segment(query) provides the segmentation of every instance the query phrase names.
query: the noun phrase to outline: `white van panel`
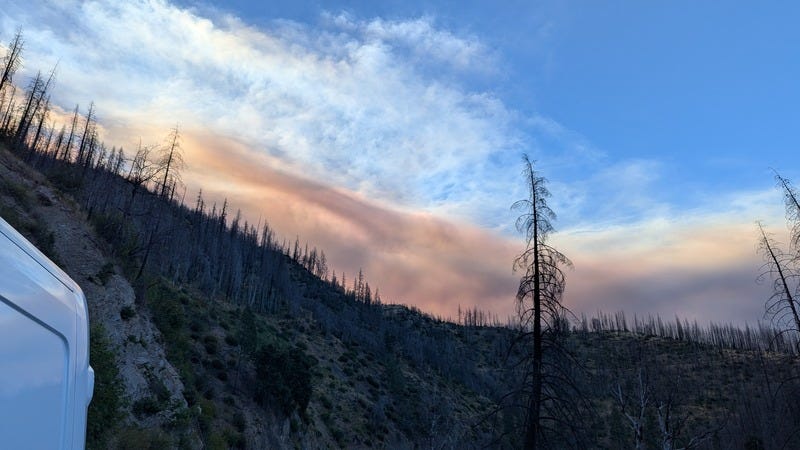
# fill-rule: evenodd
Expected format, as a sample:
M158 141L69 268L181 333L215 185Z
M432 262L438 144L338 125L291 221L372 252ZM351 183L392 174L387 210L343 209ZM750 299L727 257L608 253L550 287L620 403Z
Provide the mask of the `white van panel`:
M0 447L26 449L78 449L84 447L87 408L92 395L94 378L88 359L88 311L82 291L67 275L4 221L0 218Z
M60 448L63 437L68 379L67 365L69 360L66 343L62 337L13 308L0 299L0 404L14 407L0 407L0 436L4 447L18 449L49 449Z

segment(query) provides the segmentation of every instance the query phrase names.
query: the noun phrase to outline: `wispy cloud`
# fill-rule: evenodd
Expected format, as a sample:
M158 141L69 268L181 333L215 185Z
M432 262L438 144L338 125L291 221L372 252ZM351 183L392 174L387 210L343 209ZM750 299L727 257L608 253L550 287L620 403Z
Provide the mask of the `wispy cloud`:
M524 118L489 91L473 90L462 80L471 73L502 70L502 59L476 37L437 28L434 18L426 17L404 20L360 19L344 14L322 13L320 24L313 26L281 20L257 29L224 12L205 17L162 0L119 2L100 0L87 2L12 3L0 16L3 29L25 28L28 59L45 68L61 60L56 100L68 111L74 101L86 105L94 98L109 141L129 147L142 133L181 124L187 134L199 129L242 141L252 152L264 154L270 166L295 175L319 180L407 210L420 210L510 233L508 205L524 194L516 177L520 153L546 154L547 169L597 164L603 155L581 136L542 114ZM569 190L576 192L577 183L570 182Z
M189 166L185 178L193 193L201 186L210 200L231 197L253 222L265 217L288 239L297 234L326 250L334 264L352 275L361 266L389 298L418 305L434 313L453 314L457 305L486 307L503 315L512 311L516 277L511 272L511 261L522 245L511 237L513 218L508 205L525 195L519 176L519 156L524 150L540 161L544 175L552 177L553 207L561 216L556 243L576 262L566 297L576 311L619 308L708 316L727 297L740 309L740 317L753 317L745 298L759 297L748 274L756 263L749 220L778 217L769 193L745 193L697 200L697 210L683 211L658 192L666 182L663 162L655 159L615 159L579 133L541 114L521 115L491 91L477 89L464 80L502 73L502 57L476 37L442 29L431 16L405 20L363 19L340 13L323 14L315 26L281 20L257 28L225 13L202 14L161 0L10 2L0 12L0 29L6 39L16 27L25 29L27 75L60 62L55 100L66 111L96 99L100 120L108 143L132 147L140 136L155 143L177 122L183 131Z
M449 31L436 28L434 18L426 17L402 21L394 21L377 18L366 22L357 20L346 14L324 14L326 18L338 27L360 35L367 41L391 45L394 51L408 52L413 58L414 65L435 64L440 71L442 65L460 70L473 71L495 71L498 57L475 36L458 36Z
M28 58L42 65L61 60L59 101L68 102L102 98L101 112L123 125L181 123L240 139L254 150L267 153L275 167L409 208L458 213L453 205L499 192L509 184L494 174L500 165L486 162L518 155L523 144L514 126L515 116L490 92L475 92L451 83L442 70L427 70L434 62L438 68L449 66L460 71L480 71L493 65L491 52L476 39L436 29L431 19L361 21L342 15L331 16L315 29L292 22L276 22L270 29L256 29L229 15L205 18L159 0L122 2L100 1L76 3L54 2L31 7L35 12L25 15L21 6L2 14L4 28L26 28Z

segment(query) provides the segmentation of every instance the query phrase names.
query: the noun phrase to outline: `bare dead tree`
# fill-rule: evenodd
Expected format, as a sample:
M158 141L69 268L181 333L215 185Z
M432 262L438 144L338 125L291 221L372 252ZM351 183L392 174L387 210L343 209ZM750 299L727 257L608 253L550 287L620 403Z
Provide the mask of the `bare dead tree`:
M759 250L765 261L757 281L762 282L766 279L771 279L773 283L773 293L765 304L766 314L770 316L780 329L788 323L795 331L800 331L800 314L797 302L797 294L798 290L797 273L793 257L783 252L778 244L766 231L761 223L757 222L759 233Z
M551 221L557 218L546 202L550 194L546 187L546 180L535 171L526 154L523 158L523 175L528 188L528 197L514 203L512 209L522 211L516 222L517 229L525 235L526 249L514 262L514 269L522 274L516 298L518 316L520 323L520 337L514 342L523 345L527 353L524 377L528 396L526 412L524 447L528 449L539 448L543 441L543 422L554 421L557 414L550 407L558 408L559 382L569 382L565 378L553 373L546 374L544 354L546 341L552 342L563 330L566 310L561 302L565 284L565 278L561 266L571 266L571 262L561 253L547 243L548 236L554 230Z
M14 134L14 148L21 149L24 144L24 139L27 134L29 126L35 115L37 107L37 98L42 90L45 83L40 72L38 72L35 78L31 80L25 102L21 112L18 124Z
M37 128L30 146L32 153L38 151L38 144L45 126L48 116L50 109L50 97L48 96L44 101L43 105L39 114L39 119Z
M53 139L55 135L55 122L50 122L49 127L46 127L45 130L46 137L44 142L42 146L42 154L52 159L56 156L50 152L51 148L51 144ZM45 121L47 118L47 113L43 115ZM49 98L48 101L49 104Z
M783 192L787 219L790 231L790 246L794 249L795 255L795 259L800 258L800 196L789 180L781 176L776 171L775 176L778 186Z
M79 116L79 106L80 105L76 104L72 117L69 134L66 140L61 158L63 160L69 162L72 158L71 149L74 137Z
M29 94L29 99L20 119L16 135L16 146L20 149L27 145L29 149L27 157L30 160L35 151L35 143L28 145L28 137L30 129L37 117L40 117L39 127L36 136L37 141L41 131L41 127L46 115L46 111L49 110L49 93L54 82L56 73L57 67L53 67L46 81L41 77L41 73L37 74L36 78L32 81Z
M167 138L167 144L164 148L161 158L158 163L160 171L164 172L159 191L160 196L167 197L170 192L175 186L181 182L180 175L180 171L185 166L180 141L180 134L177 126L170 131L170 133Z
M3 59L2 75L0 75L0 92L2 92L5 86L12 83L14 74L21 65L22 62L21 57L24 45L21 30L18 30L8 47L7 54Z
M5 109L2 116L2 122L0 125L0 129L4 134L8 134L11 129L11 125L13 117L13 112L16 107L16 94L17 90L16 86L12 84L11 87L8 104Z
M633 434L634 448L640 450L645 448L645 443L643 431L646 413L651 403L651 388L644 367L639 367L632 393L625 385L625 380L620 377L616 379L612 388L612 395L616 403L623 415L627 420Z
M692 397L691 388L686 384L690 379L686 375L700 370L692 357L687 358L688 364L677 361L663 361L664 349L654 342L629 335L627 339L616 342L605 363L609 378L611 398L631 432L630 438L616 443L618 449L632 444L634 449L657 448L664 450L690 450L703 445L723 424L707 417L701 418L692 413L696 400Z
M76 163L79 165L86 165L87 155L88 145L91 138L94 126L93 122L94 120L94 103L91 101L85 120L84 129L79 143Z
M665 390L656 401L656 414L660 436L661 450L689 450L696 449L709 439L716 429L710 428L699 431L689 437L689 422L692 417L682 406L678 400L676 395L677 387L673 386L670 390Z
M130 217L138 194L147 192L147 185L153 181L158 174L158 168L149 158L153 147L142 145L140 140L133 158L129 161L128 172L125 176L125 180L130 186L130 195L125 203L123 212L126 217Z
M12 89L8 89L0 91L0 125L4 124L6 115L11 111L9 107L14 101L14 97L16 93L15 86L12 85Z

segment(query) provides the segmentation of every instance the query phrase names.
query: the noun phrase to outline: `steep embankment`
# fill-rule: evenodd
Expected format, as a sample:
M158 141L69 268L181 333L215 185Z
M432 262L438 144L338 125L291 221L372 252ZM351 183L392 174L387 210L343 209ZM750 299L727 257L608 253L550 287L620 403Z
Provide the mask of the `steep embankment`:
M289 260L294 301L279 300L280 307L268 315L257 314L185 286L177 286L159 278L145 277L133 286L124 275L124 264L114 258L113 244L99 236L76 201L5 149L0 149L0 214L61 266L82 287L88 301L93 332L93 365L98 369L98 390L90 412L89 447L117 446L123 448L135 440L151 447L226 448L407 448L429 446L450 448L491 440L487 426L472 427L492 406L487 383L493 385L492 364L482 360L479 351L506 338L496 331L488 340L454 325L438 322L402 307L377 307L356 303ZM104 385L113 384L116 371L123 389L104 395ZM65 180L61 172L56 180L61 185L80 185L80 180Z
M124 319L125 312L135 309L135 296L134 289L109 256L108 244L98 237L75 202L55 188L40 174L31 169L5 150L0 148L0 215L24 234L57 263L80 285L87 299L93 338L103 335L115 359L126 400L121 405L126 422L144 428L162 428L172 420L175 412L187 406L183 396L183 385L176 370L166 358L163 342L147 311ZM156 386L165 390L159 394L175 406L154 415L137 417L131 413L131 406L142 399L152 396Z

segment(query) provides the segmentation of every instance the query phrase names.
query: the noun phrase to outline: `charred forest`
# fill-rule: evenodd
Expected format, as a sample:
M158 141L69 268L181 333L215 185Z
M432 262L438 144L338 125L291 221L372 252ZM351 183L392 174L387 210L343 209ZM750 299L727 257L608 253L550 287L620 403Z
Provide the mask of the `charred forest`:
M363 273L337 273L323 251L295 237L281 236L265 219L253 225L234 206L236 198L209 205L201 192L188 198L181 176L186 164L179 126L127 148L106 146L102 139L101 106L75 107L66 113L50 102L58 80L57 67L18 84L25 41L18 32L5 49L0 78L0 215L69 272L80 273L64 232L46 216L58 207L87 229L104 262L93 274L75 279L85 287L90 304L102 302L94 295L116 280L133 290L131 303L108 298L93 319L91 359L99 379L89 415L88 448L134 448L132 441L150 448L564 448L761 449L800 448L800 304L800 202L791 181L776 174L791 232L789 245L784 249L760 223L752 233L766 264L760 278L774 287L772 298L763 299L767 321L746 327L600 312L591 317L572 313L561 299L569 278L570 261L546 240L555 231L546 182L526 156L522 173L529 197L518 202L521 251L513 266L521 278L516 300L518 315L504 320L476 307L460 310L456 319L440 317L384 299ZM174 381L157 371L144 371L142 388L127 382L126 353L163 347L163 365L174 368ZM114 327L151 322L157 337L144 339L144 330L116 334Z

